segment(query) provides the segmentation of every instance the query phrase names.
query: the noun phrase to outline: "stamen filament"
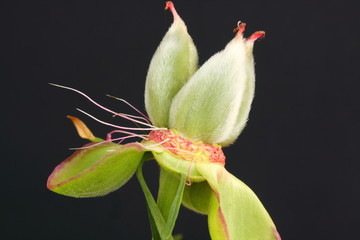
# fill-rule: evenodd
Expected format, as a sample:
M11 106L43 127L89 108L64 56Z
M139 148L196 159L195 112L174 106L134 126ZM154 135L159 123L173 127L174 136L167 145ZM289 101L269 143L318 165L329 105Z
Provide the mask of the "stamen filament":
M125 131L121 130L114 130L110 132L107 135L107 136L106 140L111 141L112 141L112 137L111 139L113 133L121 133L128 134L130 136L138 137L143 139L147 139L146 138L147 135L141 135Z
M72 150L86 149L90 148L103 144L115 141L120 141L118 140L122 141L129 138L135 137L139 137L144 139L145 137L145 135L134 135L130 136L127 136L119 138L117 138L110 140L105 140L101 142L95 143L91 145L83 147L74 148L70 148L68 149ZM120 144L119 142L118 144Z
M88 116L97 121L105 125L120 129L130 130L137 131L146 131L157 130L160 128L153 127L153 126L149 128L133 128L120 126L116 125L100 120L88 113L82 110L77 108L77 110ZM133 134L129 132L128 132L128 134Z
M121 98L116 97L108 94L105 95L112 98L113 98L117 100L121 101L129 106L141 115L145 121L149 124L151 124L150 121L150 119L143 113L131 104L125 100ZM132 115L123 114L126 116L130 116Z
M132 118L146 120L144 117L140 116L133 115L124 113L116 113L118 114L114 114L113 117L120 116L127 116Z
M123 117L123 118L131 121L134 122L138 123L142 125L150 127L154 127L154 126L148 123L145 123L132 118L125 115L120 115L117 113L101 105L92 99L84 93L76 89L60 85L52 83L48 83L51 85L62 88L70 90L75 92L78 93L86 98L95 105L102 109L115 115L117 115Z

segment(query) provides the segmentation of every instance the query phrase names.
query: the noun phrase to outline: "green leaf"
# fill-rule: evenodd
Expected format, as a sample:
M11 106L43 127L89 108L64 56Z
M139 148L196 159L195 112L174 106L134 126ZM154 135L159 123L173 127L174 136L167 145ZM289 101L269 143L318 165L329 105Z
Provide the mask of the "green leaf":
M148 220L149 218L150 225L152 236L152 240L161 240L161 238L159 234L159 230L158 232L155 222L155 221L151 213L149 206L150 205L146 202L147 211L148 215Z
M163 216L167 223L166 228L166 232L167 236L171 235L176 221L181 204L182 199L185 185L186 177L183 173L180 177L180 175L172 173L161 168L160 173L160 180L158 196L157 203L160 210Z
M135 144L119 145L111 143L105 143L97 145L88 144L83 147L84 149L78 150L54 169L48 179L47 186L50 190L63 195L80 198L102 196L116 190L128 181L135 172L140 163L144 152L140 149Z
M172 236L167 236L166 231L166 223L154 199L147 185L143 176L142 169L142 163L141 163L136 172L137 177L144 194L148 207L149 210L153 219L159 235L161 238L161 240L173 240ZM154 233L153 231L153 235L154 237Z
M280 239L275 226L269 215L260 201L252 190L242 182L228 172L223 167L216 164L201 164L196 164L196 168L206 179L214 192L209 207L209 215L208 219L209 225L209 229L212 240L222 240L226 239L231 240L271 240Z
M186 177L185 175L181 175L181 179L180 179L177 191L172 203L167 220L166 233L169 235L171 235L175 225L176 220L178 216L179 211L181 204L182 199L185 185Z
M148 217L150 224L151 231L152 235L152 240L161 240L161 238L159 234L158 230L155 223L154 217L153 217L151 212L150 209L148 202L146 200L146 205L147 209ZM145 161L153 158L153 156L151 152L146 152L143 157L143 158L142 162L146 162ZM152 198L152 195L148 196ZM145 195L145 192L144 193Z

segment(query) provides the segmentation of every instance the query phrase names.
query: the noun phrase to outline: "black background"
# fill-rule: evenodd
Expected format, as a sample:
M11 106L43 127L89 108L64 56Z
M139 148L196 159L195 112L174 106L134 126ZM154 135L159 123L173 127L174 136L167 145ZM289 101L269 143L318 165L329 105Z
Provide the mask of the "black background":
M2 5L7 13L5 21L11 40L5 47L10 57L5 57L2 81L1 146L2 150L1 167L2 188L0 211L2 222L0 235L2 239L150 239L144 198L136 179L132 178L123 188L105 197L90 199L75 199L58 195L46 189L46 181L53 168L72 153L68 148L81 146L86 142L78 137L70 121L64 117L69 114L81 117L98 137L102 137L111 130L76 111L79 107L105 120L118 121L95 107L81 96L69 91L50 86L46 83L52 82L77 88L93 97L97 101L118 112L132 112L129 108L120 102L106 97L107 93L123 98L143 110L144 79L153 53L172 21L171 12L164 11L165 1L118 1L14 1L9 5ZM250 186L258 195L274 220L283 239L358 239L359 218L359 131L359 57L359 13L354 1L209 1L179 1L174 2L197 46L201 64L234 37L232 31L239 19L247 23L246 36L257 30L266 30L266 38L256 43L254 51L256 63L257 84L256 95L248 125L235 144L225 149L227 157L227 169ZM206 218L182 208L175 233L183 233L186 239L209 239ZM158 180L158 169L155 161L145 165L145 174L154 193Z

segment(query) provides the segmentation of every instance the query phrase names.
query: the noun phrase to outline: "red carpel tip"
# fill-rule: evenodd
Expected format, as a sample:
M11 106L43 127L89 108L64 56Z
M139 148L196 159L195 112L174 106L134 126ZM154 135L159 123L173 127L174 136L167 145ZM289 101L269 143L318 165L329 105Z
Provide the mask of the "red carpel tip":
M170 9L174 8L174 5L171 1L167 1L166 3L165 10L168 10L170 7Z
M245 31L246 23L239 21L238 20L237 26L233 31L233 32L237 32L237 35L243 35L241 34Z
M166 2L165 10L171 9L170 10L172 13L174 17L175 18L179 17L175 8L173 2L169 1Z
M254 33L247 39L250 41L255 41L259 39L261 39L265 37L265 32L263 31L258 31Z

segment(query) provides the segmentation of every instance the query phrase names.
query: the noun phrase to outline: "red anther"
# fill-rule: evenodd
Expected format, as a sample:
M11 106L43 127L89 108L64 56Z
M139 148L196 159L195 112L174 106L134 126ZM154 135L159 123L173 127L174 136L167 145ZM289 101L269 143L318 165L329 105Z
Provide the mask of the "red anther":
M256 41L257 39L261 39L265 37L265 32L263 31L258 31L254 33L247 39L250 41Z

